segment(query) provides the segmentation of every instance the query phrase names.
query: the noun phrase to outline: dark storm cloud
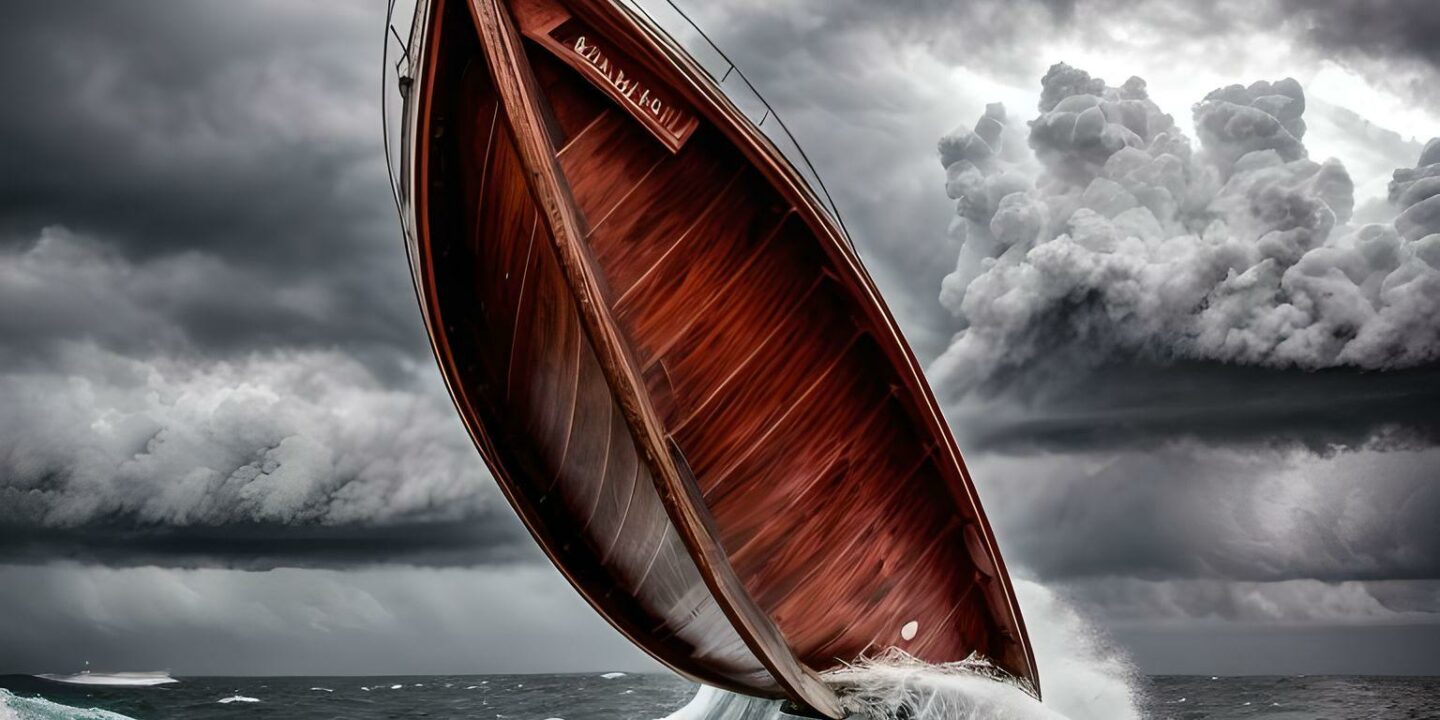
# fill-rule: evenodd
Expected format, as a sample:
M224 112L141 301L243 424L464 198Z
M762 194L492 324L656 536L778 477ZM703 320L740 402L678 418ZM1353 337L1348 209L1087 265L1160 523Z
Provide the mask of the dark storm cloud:
M1150 621L1211 620L1252 623L1291 624L1324 621L1352 624L1409 622L1440 624L1440 581L1428 580L1409 582L1377 581L1324 582L1316 580L1298 580L1263 583L1192 580L1166 583L1129 578L1106 578L1067 584L1066 589L1113 617Z
M1440 16L1431 0L1390 0L1380 3L1357 0L1284 0L1278 5L1284 20L1299 29L1302 38L1328 54L1337 54L1344 60L1355 62L1373 78L1408 91L1416 100L1436 106L1435 82L1440 79Z
M965 448L1006 452L1077 451L1099 448L1146 449L1185 439L1232 447L1297 447L1324 454L1368 448L1413 448L1440 445L1440 421L1433 410L1440 405L1440 372L1433 368L1374 373L1342 369L1310 372L1191 362L1168 364L1111 364L1096 368L1085 368L1086 360L1062 352L1027 370L1028 378L1004 391L1002 399L984 403L959 403L948 414Z
M27 563L68 556L112 564L330 565L363 562L482 563L519 557L523 534L504 508L432 371L385 180L379 121L381 7L217 3L41 4L14 8L0 31L0 78L9 110L0 117L0 308L0 557Z
M0 158L0 241L9 257L34 251L46 233L60 227L100 245L105 261L179 274L155 279L168 329L131 336L129 346L167 336L206 351L231 352L283 344L334 345L415 353L420 344L379 149L378 78L381 18L371 9L283 4L167 3L59 5L42 3L13 8L0 32L0 80L9 110L0 120L6 150ZM60 325L53 332L121 341L106 307L88 311L89 326ZM46 327L47 298L31 296L15 306L35 311L31 326ZM58 282L46 290L58 296L70 288Z
M150 567L96 568L57 562L47 567L0 565L0 668L0 673L75 672L87 659L95 669L166 668L176 675L355 675L637 671L657 671L657 665L607 625L549 567L514 565L468 569L395 566L344 570L280 569L268 572Z
M971 463L1008 558L1046 581L1089 581L1104 584L1107 578L1136 578L1154 582L1198 580L1230 582L1433 580L1440 577L1440 530L1432 520L1440 510L1440 487L1434 481L1440 450L1360 451L1324 457L1301 451L1262 452L1179 444L1159 450L975 457Z
M290 568L340 569L398 564L425 567L467 567L538 563L544 559L514 515L499 507L496 512L452 521L381 523L372 522L330 526L307 523L289 524L248 522L209 526L143 525L123 516L72 528L34 527L23 523L11 524L0 521L0 563L19 565L45 565L62 558L71 562L118 567L221 568L256 571Z
M134 355L221 356L262 348L344 345L381 366L412 354L404 341L411 330L356 306L322 269L310 275L273 274L263 265L233 262L215 254L189 250L130 260L112 243L54 226L43 229L33 240L0 247L0 305L18 310L0 316L0 367L45 366L61 344L84 339L106 349Z

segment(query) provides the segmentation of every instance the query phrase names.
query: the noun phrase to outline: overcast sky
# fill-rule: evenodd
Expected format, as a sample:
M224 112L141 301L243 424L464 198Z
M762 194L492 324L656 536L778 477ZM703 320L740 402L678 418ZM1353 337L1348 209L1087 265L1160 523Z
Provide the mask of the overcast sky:
M945 405L1013 572L1093 618L1144 671L1205 673L1440 672L1440 234L1440 146L1424 149L1440 128L1440 18L1430 0L919 2L684 3L773 102L812 155ZM654 667L592 614L539 555L488 478L441 385L420 324L385 178L378 118L382 3L34 3L9 9L0 37L0 513L0 673L167 667L180 674L550 671Z

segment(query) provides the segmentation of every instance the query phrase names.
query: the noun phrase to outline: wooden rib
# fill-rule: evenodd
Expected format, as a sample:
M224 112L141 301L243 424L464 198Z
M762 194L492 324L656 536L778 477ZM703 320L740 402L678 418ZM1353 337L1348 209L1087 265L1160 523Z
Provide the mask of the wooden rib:
M685 228L683 232L670 238L660 255L644 268L627 287L617 288L617 294L612 306L618 308L629 300L636 287L650 278L672 253L695 235L696 229L709 220L721 205L721 201L727 197L744 173L744 168L736 169L733 176L721 186L719 190ZM657 235L664 240L665 235Z
M672 156L664 156L642 175L632 187L628 190L601 216L593 222L587 237L593 236L594 226L602 224L619 209L624 206L641 187L650 176L655 174L657 169L672 163Z
M847 338L825 335L820 341L835 344L825 352L812 355L808 359L819 359L824 365L793 367L794 376L810 378L799 394L786 401L777 399L777 375L763 371L752 372L752 381L723 394L705 413L703 422L695 422L701 415L694 415L690 424L675 428L674 434L692 447L707 476L713 477L716 484L724 483L732 470L758 449L784 418L820 384L828 374L844 362L846 353L860 336L856 332ZM702 427L710 423L731 429L725 436L716 438L700 438L697 432L687 432L688 428ZM782 363L791 359L760 356L761 360Z
M971 595L980 585L978 573L971 575L970 581L961 593L951 609L936 626L937 631L931 634L922 642L913 648L913 653L918 655L926 652L938 641L942 640L944 636L943 630L947 627L961 607L971 600Z
M507 400L511 398L514 383L513 374L520 330L527 281L529 276L533 255L535 234L539 228L538 210L532 217L530 238L527 243L526 259L523 265L519 292L520 302L517 303L511 337L511 353L509 363L507 367L506 390Z
M566 494L574 503L588 505L591 492L598 498L599 483L604 481L603 460L608 455L611 444L608 429L609 413L601 410L608 410L613 402L601 371L590 354L586 353L580 362L569 425L566 431L565 451L556 476L556 484L563 480L568 485Z
M642 363L663 355L700 315L713 306L717 297L758 258L786 221L789 211L754 203L745 203L735 213L716 217L717 225L708 228L701 226L696 233L697 242L690 245L685 253L670 253L616 305L616 316L625 323L635 341L637 353ZM744 194L754 193L742 183L735 185Z
M482 163L482 167L488 169L491 160L500 108L497 102L492 112L489 131L487 135L487 141ZM481 199L477 204L477 211L483 206L486 186L491 173L486 171L481 173L481 182L478 195ZM472 237L478 239L480 235L481 226L485 215L481 212L476 212Z
M634 471L628 474L630 481L629 489L625 494L625 502L624 507L620 514L612 538L603 548L601 557L608 562L621 535L624 531L630 514L630 510L633 505L638 485L638 476L641 468L637 462ZM614 431L624 431L628 439L628 429L623 429L623 422L620 426L612 424L612 436ZM618 412L617 408L612 412Z
M582 241L584 225L563 181L547 133L515 133L534 193L547 218L552 242L584 327L654 480L667 512L693 557L707 585L746 644L790 696L835 719L843 715L837 696L807 668L799 664L770 619L755 606L736 576L713 533L691 478L682 477L676 449L666 443L657 417L644 395L644 382L605 303L605 296ZM540 128L542 113L521 41L499 0L473 0L469 1L496 84L512 128Z
M593 224L588 240L595 254L597 264L603 268L617 301L668 252L686 240L693 229L741 172L738 160L715 147L716 140L712 131L702 126L681 154L660 165L637 186L635 191L599 222Z
M892 583L892 589L876 602L877 609L893 593L894 589L906 586L909 580L925 569L925 559L941 551L947 540L953 540L947 536L953 533L954 529L961 526L959 518L951 518L949 524L937 536L909 568ZM882 627L892 627L898 632L903 615L898 614L898 610L886 615L886 621L876 622L873 617L857 614L852 621L835 640L828 644L816 648L814 654L821 655L861 623L874 623Z
M607 442L605 446L605 452L598 471L596 475L599 479L593 501L585 514L581 528L582 534L589 530L591 522L595 517L606 488L610 484L609 463L614 447L614 442ZM607 406L611 411L606 412L606 429L604 435L607 439L613 437L612 430L614 423L614 415L613 406Z
M666 541L668 538L673 526L667 525L664 532L656 543L654 552L650 558L642 575L632 589L637 591L644 587L650 576L653 569L666 545Z
M603 119L617 111L610 108L606 108L599 113L583 127L580 131L570 138L566 145L561 148L557 155L562 157L574 146L577 141L589 132L595 127L600 124Z
M724 521L724 542L734 562L742 559L752 546L750 541L766 527L782 518L791 518L798 522L809 518L811 514L799 505L842 463L851 464L850 455L860 448L855 438L863 438L874 432L884 432L885 428L877 427L885 409L879 406L863 421L852 428L853 434L834 434L807 445L785 448L783 443L773 442L737 470L747 481L718 486L707 497L718 522ZM774 512L769 514L751 513L753 507L771 507ZM770 463L766 460L777 455L785 456L781 462ZM787 479L806 475L805 479L795 482ZM748 468L756 468L755 472L744 472Z
M569 394L569 411L563 430L557 427L558 434L564 438L554 476L546 490L547 493L551 492L564 475L564 471L574 439L574 426L577 411L580 405L582 389L588 389L591 385L582 383L582 377L590 365L582 360L582 340L577 337L574 343L574 353L572 357L572 382ZM573 331L578 337L580 330L577 326ZM563 407L563 401L558 405Z
M575 206L588 224L606 216L655 166L671 158L662 146L649 141L644 129L636 125L625 113L612 110L603 113L588 130L576 138L557 156L560 169L568 184Z
M712 383L696 382L700 388L706 388L697 393L698 398L685 415L677 417L675 425L682 426L696 414L701 411L720 393L727 389L732 382L746 373L746 368L761 354L772 350L772 344L778 344L777 339L783 326L803 310L805 300L823 281L817 278L800 297L799 301L793 304L781 304L773 306L785 312L779 322L759 326L769 329L759 341L753 344L748 353L740 357L731 371ZM718 342L736 342L736 337L719 332L706 334L706 338ZM723 317L730 316L730 313L718 313Z

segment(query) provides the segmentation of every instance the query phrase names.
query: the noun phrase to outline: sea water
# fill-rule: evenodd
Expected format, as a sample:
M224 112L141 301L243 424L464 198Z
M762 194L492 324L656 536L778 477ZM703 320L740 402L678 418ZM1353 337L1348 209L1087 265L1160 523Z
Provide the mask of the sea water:
M479 718L483 720L652 720L674 715L675 720L701 720L725 694L706 690L668 674L630 674L608 678L599 673L560 675L234 678L181 678L178 684L149 688L66 686L25 676L0 676L0 720L160 720L168 718L356 718ZM1206 677L1140 677L1137 688L1142 716L1159 720L1419 720L1440 718L1440 678L1360 677ZM974 686L962 681L956 689L978 714L958 717L1034 720L1053 717L1059 712L1000 684ZM734 720L759 720L778 717L776 704L734 698L725 717ZM222 702L233 697L254 698L250 701Z

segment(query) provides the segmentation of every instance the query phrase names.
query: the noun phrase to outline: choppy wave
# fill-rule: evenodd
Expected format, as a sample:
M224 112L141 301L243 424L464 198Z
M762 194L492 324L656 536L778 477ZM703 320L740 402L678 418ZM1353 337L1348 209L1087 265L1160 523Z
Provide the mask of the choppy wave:
M127 716L104 710L93 708L86 709L59 704L39 697L19 697L0 687L0 720L133 720Z

